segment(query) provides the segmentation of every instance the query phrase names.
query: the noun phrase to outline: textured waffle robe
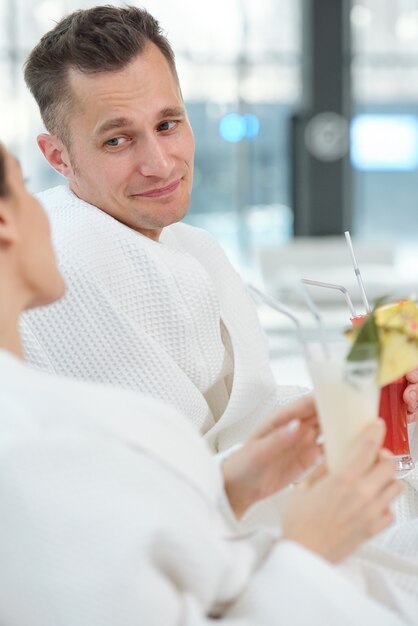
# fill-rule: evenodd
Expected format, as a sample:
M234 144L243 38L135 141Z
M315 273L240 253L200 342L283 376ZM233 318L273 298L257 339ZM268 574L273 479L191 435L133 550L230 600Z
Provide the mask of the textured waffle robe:
M172 408L132 391L57 378L30 368L4 351L0 351L0 497L1 509L0 540L0 623L9 626L203 626L216 625L224 626L361 626L366 625L399 626L411 623L351 584L335 567L292 542L276 542L277 534L260 531L243 535L230 514L227 518L220 469L192 425ZM407 590L408 576L398 574L397 598L405 608L417 597L418 588ZM372 595L379 576L370 571L369 586ZM389 606L393 593L391 588L381 595Z
M294 398L302 389L295 387L277 387L269 365L266 339L260 327L254 307L239 278L216 241L205 231L180 223L165 228L158 243L119 222L97 208L81 200L64 185L38 195L49 217L59 264L68 284L68 293L63 300L49 307L29 312L23 316L22 331L27 361L40 369L85 380L112 384L146 392L171 404L189 418L214 451L221 451L244 439L269 410Z

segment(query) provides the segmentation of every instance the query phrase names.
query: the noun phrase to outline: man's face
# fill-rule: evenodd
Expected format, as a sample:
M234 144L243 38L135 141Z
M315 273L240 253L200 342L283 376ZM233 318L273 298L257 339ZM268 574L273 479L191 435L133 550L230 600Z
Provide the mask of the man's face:
M69 157L70 163L68 177L71 188L78 197L98 207L119 221L153 239L158 239L162 228L182 219L189 208L193 174L194 138L187 116L177 80L164 56L154 44L150 44L122 71L86 75L72 69L69 76L70 84L75 100L69 130L71 141Z

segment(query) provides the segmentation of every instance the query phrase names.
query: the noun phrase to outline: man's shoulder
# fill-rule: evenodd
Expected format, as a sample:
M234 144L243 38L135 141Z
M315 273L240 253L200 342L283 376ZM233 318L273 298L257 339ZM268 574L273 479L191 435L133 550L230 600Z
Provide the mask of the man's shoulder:
M210 273L216 272L219 274L235 272L225 252L222 247L212 234L205 230L185 223L176 223L165 229L168 242L171 235L174 244L180 247L196 258Z
M66 185L59 185L42 191L35 194L36 198L39 200L46 210L50 210L56 207L61 206L65 204L70 204L72 197L72 193Z

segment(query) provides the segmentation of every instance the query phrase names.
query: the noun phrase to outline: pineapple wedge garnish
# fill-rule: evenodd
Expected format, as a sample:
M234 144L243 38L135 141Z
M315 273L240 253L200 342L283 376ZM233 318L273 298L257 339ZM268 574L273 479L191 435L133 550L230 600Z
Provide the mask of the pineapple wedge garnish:
M347 333L353 344L350 354L355 354L356 343L376 341L376 353L379 359L379 385L383 387L418 367L418 306L413 300L403 300L398 302L376 308L363 325L359 328L350 329Z
M402 300L392 304L379 307L374 312L377 326L381 328L397 330L409 337L416 339L418 342L418 306L413 300Z

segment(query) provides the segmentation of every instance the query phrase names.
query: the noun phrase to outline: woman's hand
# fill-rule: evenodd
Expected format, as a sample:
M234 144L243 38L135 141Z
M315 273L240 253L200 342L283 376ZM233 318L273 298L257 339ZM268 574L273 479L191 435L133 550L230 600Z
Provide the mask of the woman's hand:
M408 419L409 423L418 421L418 368L405 376L410 384L405 389L403 398L408 408Z
M319 428L316 409L313 399L309 396L293 404L276 411L239 450L226 459L223 464L223 471L226 493L236 516L240 518L252 504L273 494L293 482L321 456L322 448L316 443L319 433Z
M288 509L284 517L283 530L283 538L294 541L315 552L333 563L337 563L350 554L366 540L386 528L392 522L391 503L402 491L402 483L394 478L394 466L392 454L386 450L379 450L384 439L385 429L383 421L379 420L376 424L370 426L356 448L349 463L341 470L332 474L328 474L324 464L317 468L308 479L296 487L289 500Z

